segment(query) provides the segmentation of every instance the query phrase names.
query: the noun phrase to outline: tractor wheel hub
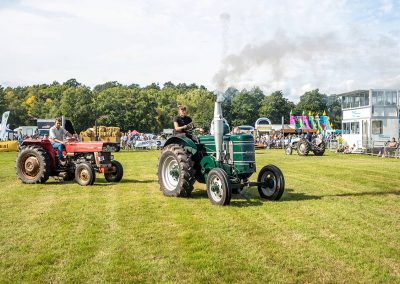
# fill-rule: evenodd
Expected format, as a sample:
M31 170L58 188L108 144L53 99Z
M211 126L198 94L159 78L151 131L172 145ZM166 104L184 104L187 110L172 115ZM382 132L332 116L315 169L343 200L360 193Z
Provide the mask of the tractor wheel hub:
M177 165L175 165L171 168L170 173L171 177L176 181L178 181L179 177L179 170Z
M25 164L25 172L28 174L33 175L38 172L39 168L39 163L36 157L30 157L26 159Z

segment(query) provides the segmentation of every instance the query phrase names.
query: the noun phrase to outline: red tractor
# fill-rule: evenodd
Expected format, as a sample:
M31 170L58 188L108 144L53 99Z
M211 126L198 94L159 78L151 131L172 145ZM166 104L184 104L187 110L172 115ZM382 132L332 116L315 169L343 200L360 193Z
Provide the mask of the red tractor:
M54 149L48 139L30 139L22 141L16 162L16 171L17 175L22 182L28 184L45 183L51 175L58 180L74 180L79 184L83 186L91 185L95 182L96 172L104 173L105 179L110 182L120 182L123 176L123 167L119 162L113 159L112 152L117 151L115 144L106 142L77 142L73 139L66 142L64 152L66 159L64 163L60 162L57 156L57 150Z

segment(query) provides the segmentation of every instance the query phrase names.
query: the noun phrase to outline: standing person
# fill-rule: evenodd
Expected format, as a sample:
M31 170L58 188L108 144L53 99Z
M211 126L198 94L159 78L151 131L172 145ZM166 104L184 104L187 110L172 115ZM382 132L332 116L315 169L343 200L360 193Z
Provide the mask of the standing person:
M72 135L61 126L62 121L60 117L55 119L55 124L54 126L50 128L49 134L49 138L53 147L53 148L57 149L58 153L59 160L62 162L65 162L65 159L62 153L63 148L64 144L64 136L70 136Z
M24 138L22 133L22 129L20 126L18 129L17 139L20 146L23 141L23 137Z

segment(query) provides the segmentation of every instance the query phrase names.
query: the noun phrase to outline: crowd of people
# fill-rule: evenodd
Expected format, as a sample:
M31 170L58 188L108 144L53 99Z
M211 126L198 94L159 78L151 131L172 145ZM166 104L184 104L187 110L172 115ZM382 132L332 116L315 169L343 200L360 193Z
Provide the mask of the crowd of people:
M280 132L276 132L274 133L269 133L263 134L255 139L255 143L258 145L263 145L265 149L266 147L267 149L274 148L282 148L290 143L292 140L300 138L305 138L311 140L318 137L322 139L324 139L323 135L315 133L310 133L307 137L307 133L297 134L290 134L284 135L284 134Z
M331 149L336 149L337 154L341 152L345 154L361 153L356 144L348 145L341 134L332 132L325 136L321 133L312 133L308 132L304 133L299 132L291 134L285 134L281 132L274 132L272 133L266 133L256 138L255 143L260 147L268 149L273 148L284 148L291 143L293 139L305 138L311 142L313 139L318 138L325 141L327 147ZM121 149L134 149L143 145L149 148L155 147L159 149L163 145L162 141L167 139L166 135L160 134L148 134L140 133L136 130L130 131L121 134L120 145ZM195 127L191 118L186 115L186 106L178 106L178 115L173 119L174 129L175 133L180 133L192 138L192 130L200 130L201 133L204 133L203 129ZM385 157L390 156L393 152L398 158L399 154L399 144L393 136L379 151L378 156ZM61 119L57 118L54 125L50 130L50 140L52 140L53 147L57 149L60 154L63 141L57 138L59 135L61 138L63 133L56 133L61 128ZM23 136L21 131L19 131L16 138L20 142L28 138L36 138L39 133L35 133L30 137ZM239 127L234 127L230 134L240 134ZM149 143L143 143L147 141Z
M150 134L138 133L137 131L133 131L129 130L128 132L122 133L121 140L121 149L126 149L126 150L130 149L134 149L137 144L138 141L152 141L157 140L159 141L165 139L165 135L159 134Z

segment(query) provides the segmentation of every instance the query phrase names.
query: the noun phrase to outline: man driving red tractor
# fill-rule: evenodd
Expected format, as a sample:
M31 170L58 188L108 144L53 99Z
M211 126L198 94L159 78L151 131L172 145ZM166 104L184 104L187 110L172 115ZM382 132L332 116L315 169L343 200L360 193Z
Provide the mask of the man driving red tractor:
M71 137L72 135L61 126L62 122L62 119L58 117L58 118L55 119L55 124L54 126L50 128L49 134L49 138L53 147L53 148L57 149L58 153L59 160L62 162L65 162L65 157L64 157L62 152L64 147L64 137L67 136Z

